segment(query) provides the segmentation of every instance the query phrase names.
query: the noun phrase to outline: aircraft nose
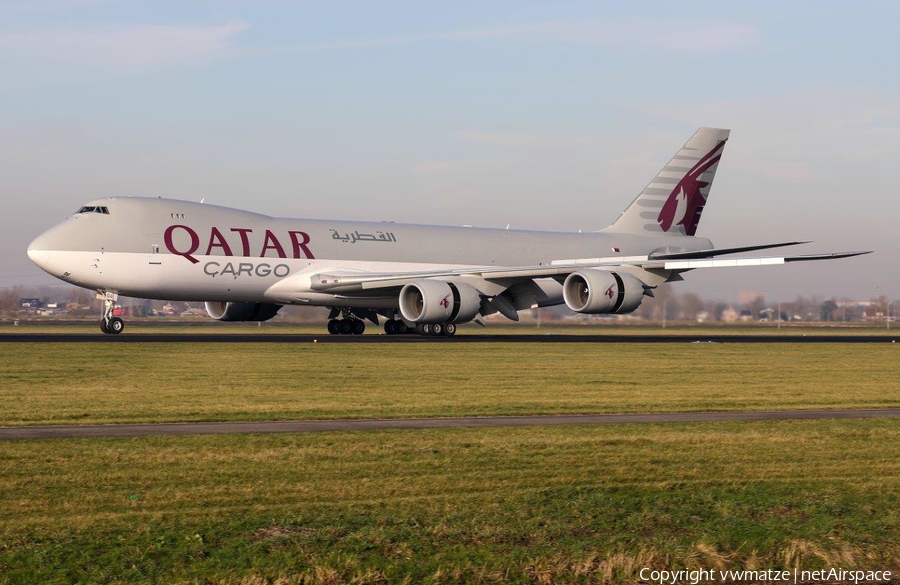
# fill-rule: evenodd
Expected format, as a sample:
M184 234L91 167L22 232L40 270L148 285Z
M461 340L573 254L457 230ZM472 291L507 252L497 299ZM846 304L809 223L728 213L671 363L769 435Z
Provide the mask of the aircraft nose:
M42 268L44 268L48 262L50 253L48 240L43 233L41 236L39 236L29 244L27 251L28 256L33 263Z

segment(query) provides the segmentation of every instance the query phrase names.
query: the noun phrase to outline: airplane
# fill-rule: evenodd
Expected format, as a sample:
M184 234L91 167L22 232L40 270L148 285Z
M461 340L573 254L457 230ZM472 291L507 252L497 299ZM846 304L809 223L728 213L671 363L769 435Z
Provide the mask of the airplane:
M121 334L125 322L114 314L119 295L142 298L204 302L208 316L221 321L267 321L285 305L332 307L327 328L330 334L363 334L367 320L383 327L385 334L455 335L458 324L474 321L484 326L483 317L497 313L517 322L519 311L563 304L581 314L623 314L632 312L663 283L683 280L683 274L694 269L772 265L850 257L870 252L851 252L772 257L719 257L808 243L797 241L719 248L696 233L730 130L700 127L610 226L595 232L574 233L337 220L279 218L204 203L147 197L110 197L93 200L31 242L26 253L37 266L60 280L95 291L103 306L99 329L106 334Z

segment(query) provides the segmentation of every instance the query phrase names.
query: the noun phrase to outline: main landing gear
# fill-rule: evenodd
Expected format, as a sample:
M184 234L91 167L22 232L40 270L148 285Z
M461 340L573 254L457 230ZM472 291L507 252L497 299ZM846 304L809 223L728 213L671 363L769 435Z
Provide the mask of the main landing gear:
M417 334L427 336L454 336L458 327L454 323L425 324L418 324L413 328L409 327L404 321L397 319L387 319L384 324L384 330L387 335ZM365 329L365 323L357 319L333 319L328 322L328 333L333 334L362 334Z
M119 317L113 315L114 310L117 308L117 293L109 292L98 292L96 297L104 303L102 316L100 322L100 330L105 334L110 334L119 335L124 329L124 321Z
M385 333L389 335L408 334L413 333L428 336L451 336L455 335L457 328L456 324L450 323L426 324L418 324L413 328L409 327L403 320L397 319L388 319L384 325Z
M347 308L333 308L327 326L328 333L332 335L360 335L364 333L366 325L363 319L367 319L377 324L378 315L386 319L383 326L385 334L390 335L416 334L435 337L450 337L456 334L457 325L452 323L417 324L413 327L399 317L399 312L395 310L376 311Z
M339 334L344 335L348 334L357 335L364 333L366 327L364 321L354 318L344 318L340 319L332 319L328 321L327 327L329 334L335 335Z
M418 324L413 328L408 327L404 321L400 320L389 319L384 326L385 331L388 335L407 334L417 334L425 336L451 336L455 335L457 328L456 324L450 323L426 324Z
M364 312L360 313L348 308L334 308L331 313L327 328L329 334L334 335L360 335L364 333L366 326L363 317L372 319L377 325L377 317L374 313L368 314Z
M409 333L410 329L403 320L396 319L388 319L384 324L384 330L387 335L400 335Z
M421 335L438 337L439 336L451 337L455 335L458 327L453 323L436 323L432 324L416 324L416 332Z

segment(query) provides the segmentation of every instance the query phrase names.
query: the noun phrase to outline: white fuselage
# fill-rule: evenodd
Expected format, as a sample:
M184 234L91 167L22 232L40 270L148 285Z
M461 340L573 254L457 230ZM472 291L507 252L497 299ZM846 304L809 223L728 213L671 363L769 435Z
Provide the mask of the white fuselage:
M81 287L143 298L200 301L240 301L331 306L349 305L378 308L397 308L397 294L383 291L348 295L317 292L312 289L309 276L328 272L395 273L474 267L541 266L580 259L644 257L655 251L675 252L710 249L712 244L704 238L596 233L566 233L349 221L275 218L249 212L198 203L163 199L126 197L102 199L86 204L105 211L75 214L35 239L27 250L32 260L51 275ZM535 279L539 290L537 304L549 305L562 303L561 285L551 278Z

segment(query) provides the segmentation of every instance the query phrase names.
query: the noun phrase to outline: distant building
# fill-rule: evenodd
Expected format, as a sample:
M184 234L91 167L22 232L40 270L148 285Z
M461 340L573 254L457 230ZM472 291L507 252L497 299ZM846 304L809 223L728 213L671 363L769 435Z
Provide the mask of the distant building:
M737 321L740 315L737 310L733 307L730 306L723 310L721 318L723 322L729 323L733 323Z
M43 301L39 298L21 298L19 302L20 308L27 309L35 309L42 308L44 305Z

